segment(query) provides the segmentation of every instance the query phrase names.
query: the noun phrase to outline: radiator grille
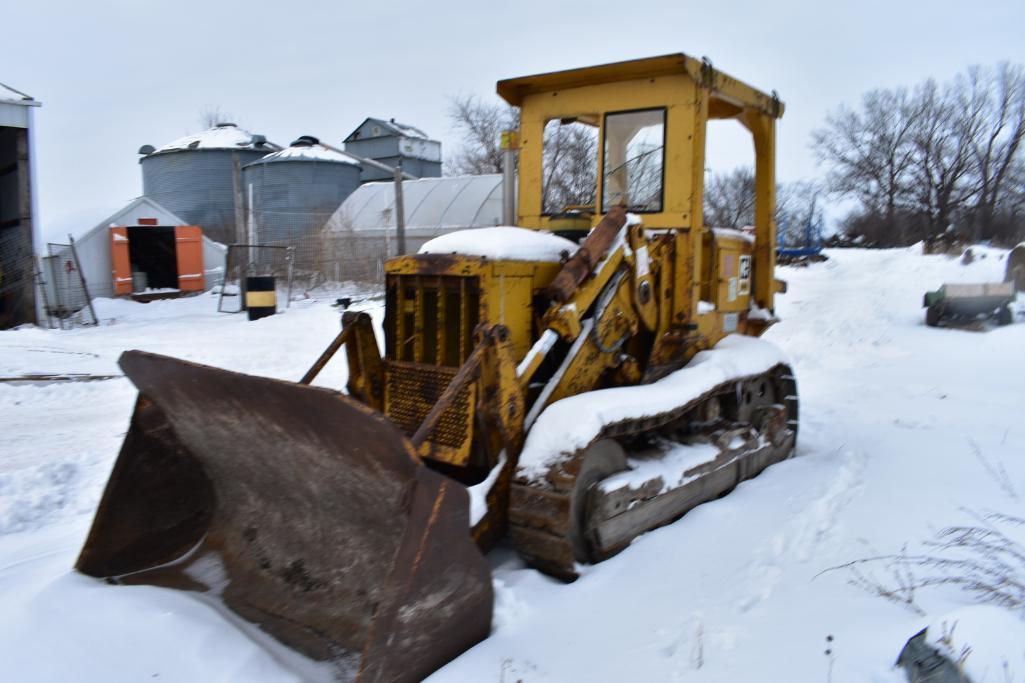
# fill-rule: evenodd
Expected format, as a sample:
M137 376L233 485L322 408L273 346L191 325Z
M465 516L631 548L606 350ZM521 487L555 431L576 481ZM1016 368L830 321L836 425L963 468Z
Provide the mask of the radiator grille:
M409 436L413 435L457 372L458 368L396 362L391 362L387 373L388 416ZM431 444L462 450L470 434L470 423L471 407L475 392L475 385L471 383L460 391L450 408L443 413L436 427L428 434L427 439Z
M408 274L396 275L388 275L385 325L386 355L390 360L451 367L455 368L465 362L473 348L473 332L479 318L479 280L475 277Z

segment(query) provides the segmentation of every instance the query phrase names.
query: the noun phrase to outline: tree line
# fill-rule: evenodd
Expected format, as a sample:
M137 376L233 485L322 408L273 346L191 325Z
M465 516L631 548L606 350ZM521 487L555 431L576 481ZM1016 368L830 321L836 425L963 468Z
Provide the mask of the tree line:
M813 132L811 145L819 162L826 167L826 184L831 193L855 200L856 208L841 222L844 233L883 245L905 245L951 231L973 241L990 240L1007 245L1025 239L1025 152L1021 149L1025 131L1025 72L1021 65L1000 64L990 68L974 66L944 84L929 79L912 88L876 89L865 94L858 108L843 105L828 114L824 125Z
M596 184L597 130L582 123L552 121L545 127L543 145L543 176L542 203L546 213L558 212L569 206L594 204ZM448 116L453 128L463 137L463 144L445 163L445 172L450 175L476 175L501 173L503 166L503 152L500 147L500 133L504 130L519 130L519 109L508 105L485 102L471 95L450 98Z
M876 89L865 94L857 106L843 104L827 114L824 124L812 132L810 145L825 175L821 180L783 183L777 187L776 221L785 242L799 243L808 224L820 219L822 198L844 199L854 204L838 228L848 237L879 246L905 245L948 233L975 241L990 240L1007 246L1025 238L1025 67L1003 63L990 67L973 66L944 84L931 78L911 88ZM583 125L565 126L554 120L544 132L544 192L546 208L593 203L597 134ZM465 143L445 165L450 174L501 173L502 155L498 142L501 129L518 128L518 109L467 97L450 98L449 118ZM731 171L707 174L705 185L705 225L737 228L753 223L754 179L751 167L740 167Z

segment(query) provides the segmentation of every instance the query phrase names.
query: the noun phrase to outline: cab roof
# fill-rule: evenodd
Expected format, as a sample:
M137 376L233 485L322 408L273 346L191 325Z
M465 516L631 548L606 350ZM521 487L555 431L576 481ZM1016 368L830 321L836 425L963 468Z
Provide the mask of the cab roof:
M709 89L716 108L737 111L747 108L754 108L765 112L776 118L782 117L784 106L775 93L768 95L712 67L711 61L707 59L699 60L682 53L671 54L500 80L497 85L497 93L512 106L521 106L525 97L533 94L556 91L565 89L675 74L684 74L700 85Z

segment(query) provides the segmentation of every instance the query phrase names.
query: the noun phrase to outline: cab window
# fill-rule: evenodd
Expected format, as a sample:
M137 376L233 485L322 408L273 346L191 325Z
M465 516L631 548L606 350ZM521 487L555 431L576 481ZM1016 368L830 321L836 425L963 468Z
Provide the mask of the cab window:
M607 212L612 206L623 206L631 212L646 213L662 211L663 197L665 126L666 109L660 108L647 110L611 113L605 115L604 129L602 201L602 213Z

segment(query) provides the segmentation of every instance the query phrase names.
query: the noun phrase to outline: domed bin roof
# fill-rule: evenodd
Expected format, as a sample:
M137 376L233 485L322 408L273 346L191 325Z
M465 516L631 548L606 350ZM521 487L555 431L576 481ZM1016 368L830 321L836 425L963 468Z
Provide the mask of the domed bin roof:
M210 129L176 139L158 148L147 145L140 148L139 153L145 157L163 153L199 150L228 150L237 151L241 150L256 151L281 150L280 146L267 141L265 136L251 133L233 123L218 123Z
M247 165L262 164L280 162L292 162L301 161L335 163L353 165L358 167L362 165L353 157L330 149L320 144L319 139L312 136L304 135L293 141L289 147L269 154Z

